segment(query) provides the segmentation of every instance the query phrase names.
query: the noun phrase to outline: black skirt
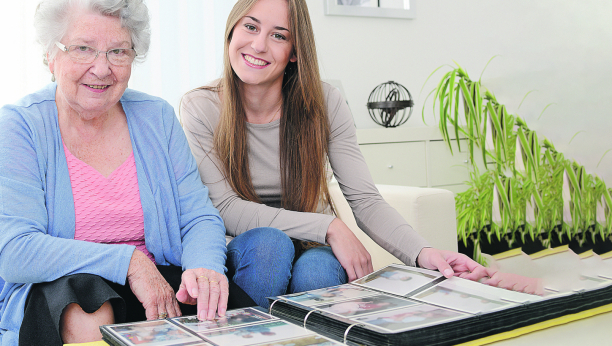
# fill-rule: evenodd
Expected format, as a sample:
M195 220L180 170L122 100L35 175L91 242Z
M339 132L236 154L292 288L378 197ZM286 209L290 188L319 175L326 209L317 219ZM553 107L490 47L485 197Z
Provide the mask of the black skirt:
M72 303L77 303L86 313L92 313L96 311L107 301L111 303L114 313L115 323L133 322L146 320L145 309L132 292L128 284L120 285L91 274L75 274L58 279L52 282L34 284L26 301L24 316L19 335L19 345L63 345L59 328L61 315L65 307ZM257 305L242 289L230 281L230 295L228 303L228 309L232 309ZM182 268L174 266L156 266L161 274L174 290L178 291L181 282ZM180 308L183 315L193 315L197 313L196 306L179 303Z

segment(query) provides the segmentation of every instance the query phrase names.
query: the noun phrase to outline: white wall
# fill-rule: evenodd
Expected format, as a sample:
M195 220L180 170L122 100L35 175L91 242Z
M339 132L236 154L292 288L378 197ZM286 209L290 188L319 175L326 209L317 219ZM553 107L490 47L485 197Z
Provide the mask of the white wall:
M612 152L608 153L597 168L600 159L608 149L612 149L612 8L611 2L594 0L579 1L533 0L498 1L482 0L415 0L417 17L411 20L355 17L324 16L323 0L307 0L315 30L323 79L341 79L358 128L379 127L369 117L365 104L372 89L381 83L393 80L406 86L414 96L416 104L412 117L404 126L423 126L421 111L425 98L448 69L443 68L433 76L419 95L426 78L439 66L456 62L463 66L473 79L477 80L487 61L497 54L482 77L482 83L495 94L499 102L506 105L509 111L523 117L531 129L551 140L557 149L585 166L588 172L598 174L612 188ZM426 106L426 123L435 126L430 100ZM518 110L521 100L530 90L536 90L529 95ZM542 110L550 103L554 104L538 119Z
M307 0L315 30L323 79L341 79L358 128L379 127L369 118L365 105L370 91L379 84L391 80L401 83L411 91L416 103L412 117L405 126L423 126L421 111L425 97L443 74L442 70L435 74L419 95L426 78L438 67L456 61L465 68L473 79L477 79L488 60L496 55L481 80L510 111L525 118L530 128L547 137L569 158L573 158L586 167L588 172L602 176L608 185L612 187L612 151L606 155L600 165L596 167L603 154L612 147L612 136L608 135L612 127L612 88L609 81L612 75L612 3L599 0L572 1L544 0L493 1L489 0L414 0L418 15L414 20L328 16L324 15L323 0ZM166 98L175 108L184 92L219 76L222 47L222 29L234 0L147 0L151 13L154 40L147 62L134 68L130 87ZM7 1L0 15L0 35L3 45L0 62L3 72L3 82L0 86L0 104L11 102L49 82L49 73L44 71L38 49L34 42L31 20L37 0ZM429 101L425 117L428 125L435 126ZM518 106L524 95L532 90L536 90L529 95L519 110ZM550 103L554 104L538 119L542 110ZM21 54L21 58L13 59L14 54ZM19 5L26 2L30 4L24 8Z

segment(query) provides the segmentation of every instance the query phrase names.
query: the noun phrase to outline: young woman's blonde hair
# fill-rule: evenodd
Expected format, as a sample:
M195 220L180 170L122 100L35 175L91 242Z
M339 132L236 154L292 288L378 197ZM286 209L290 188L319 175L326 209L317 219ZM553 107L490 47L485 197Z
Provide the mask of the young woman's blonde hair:
M319 71L313 31L305 0L287 0L289 11L289 28L297 62L287 64L283 81L282 93L283 103L280 124L280 157L282 196L281 204L284 209L306 212L316 212L320 202L333 209L327 185L326 165L330 132ZM224 66L222 78L217 88L221 92L222 104L220 120L214 136L214 145L225 175L231 186L243 199L256 202L260 202L252 183L249 168L246 117L239 85L241 81L232 69L229 58L229 46L235 25L251 10L258 0L239 0L232 9L226 24L224 54Z

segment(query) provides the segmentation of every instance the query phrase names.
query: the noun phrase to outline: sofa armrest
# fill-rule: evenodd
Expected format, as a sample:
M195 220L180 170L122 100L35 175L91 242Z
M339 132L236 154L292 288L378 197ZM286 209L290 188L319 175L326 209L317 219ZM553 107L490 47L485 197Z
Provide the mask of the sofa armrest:
M405 218L409 224L435 248L453 251L457 251L456 218L454 194L447 190L442 189L387 185L376 185L383 198ZM357 225L354 216L337 183L332 181L329 186L332 200L336 209L337 216L353 231L369 252L372 257L373 265L375 270L392 263L401 263L401 261L383 249L365 234Z

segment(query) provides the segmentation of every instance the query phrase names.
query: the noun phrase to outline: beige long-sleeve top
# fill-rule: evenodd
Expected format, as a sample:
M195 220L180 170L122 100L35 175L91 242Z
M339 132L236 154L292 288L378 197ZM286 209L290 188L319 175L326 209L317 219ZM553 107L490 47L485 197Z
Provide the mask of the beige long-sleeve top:
M243 200L233 190L224 177L213 146L213 137L220 115L220 101L217 93L209 90L199 89L188 92L183 98L180 105L180 116L188 141L197 163L202 180L209 189L209 195L214 205L219 209L229 235L236 236L256 227L273 227L283 231L292 238L324 243L327 230L335 216L320 213L295 212L280 208L281 186L279 151L279 120L266 124L247 124L250 173L255 190L264 204ZM376 188L357 142L356 131L349 108L338 90L324 82L323 87L330 125L329 162L340 187L354 214L359 227L378 244L408 265L415 265L416 259L422 248L429 245L394 209L385 202Z

